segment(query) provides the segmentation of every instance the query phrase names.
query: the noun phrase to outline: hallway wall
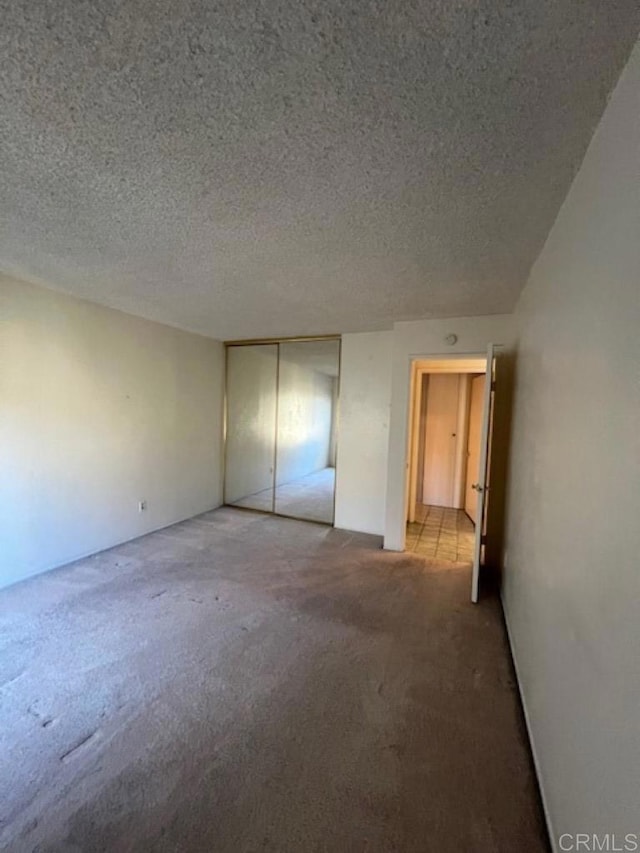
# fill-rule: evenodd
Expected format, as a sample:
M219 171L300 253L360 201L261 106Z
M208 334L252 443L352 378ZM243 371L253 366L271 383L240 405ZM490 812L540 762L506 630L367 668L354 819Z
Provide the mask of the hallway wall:
M223 355L221 343L34 286L0 276L0 551L0 587L7 584L213 508L221 503L221 455ZM138 501L147 501L146 511L139 512Z
M640 788L640 739L638 735L640 552L640 88L640 43L630 58L517 307L518 343L506 562L503 599L548 814L557 846L562 833L615 833L618 839L638 831L638 792Z

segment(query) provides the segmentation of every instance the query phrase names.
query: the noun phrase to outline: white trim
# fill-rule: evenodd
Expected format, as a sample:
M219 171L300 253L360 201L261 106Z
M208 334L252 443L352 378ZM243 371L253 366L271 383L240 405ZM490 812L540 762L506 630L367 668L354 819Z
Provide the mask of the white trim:
M554 832L552 820L547 798L542 780L541 765L533 737L530 717L522 685L519 668L514 646L513 637L510 627L502 591L500 597L501 604L511 656L513 662L519 696L524 718L534 766L536 778L540 795L545 822L551 848L553 853L557 853L556 836Z

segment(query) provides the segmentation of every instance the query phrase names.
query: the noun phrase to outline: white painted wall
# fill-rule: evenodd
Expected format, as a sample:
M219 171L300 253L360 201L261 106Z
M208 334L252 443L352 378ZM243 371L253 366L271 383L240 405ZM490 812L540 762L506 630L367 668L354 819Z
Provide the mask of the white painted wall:
M223 352L220 343L0 276L0 585L5 585L217 506L221 498L221 417ZM147 512L138 513L138 500L147 500Z
M493 315L489 316L403 322L394 324L393 340L391 412L387 473L384 542L385 549L400 551L404 549L406 509L406 483L408 459L407 439L411 373L411 361L416 358L430 358L457 355L485 355L488 343L501 344L507 349L513 344L513 315ZM444 340L448 334L457 334L457 343L450 347Z
M390 410L392 354L392 331L343 335L337 463L336 502L335 527L381 535L384 531L384 522L389 420Z
M503 598L547 809L556 841L562 833L616 833L620 846L625 833L640 833L638 800L640 789L640 221L640 42L611 98L582 165L516 309L519 334L508 516L508 552Z
M278 410L277 485L285 484L311 473L324 469L329 465L332 424L333 392L333 379L328 375L281 358L280 365Z

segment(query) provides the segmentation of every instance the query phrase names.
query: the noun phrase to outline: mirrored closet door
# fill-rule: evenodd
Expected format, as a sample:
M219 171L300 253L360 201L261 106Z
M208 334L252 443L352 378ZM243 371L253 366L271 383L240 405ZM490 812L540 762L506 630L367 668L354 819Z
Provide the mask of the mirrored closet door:
M227 418L225 452L225 503L247 508L272 512L274 508L274 485L278 357L278 344L228 347L226 370L226 400Z
M227 345L227 413L226 436L225 503L307 520L333 524L337 443L340 339L333 338L244 345Z

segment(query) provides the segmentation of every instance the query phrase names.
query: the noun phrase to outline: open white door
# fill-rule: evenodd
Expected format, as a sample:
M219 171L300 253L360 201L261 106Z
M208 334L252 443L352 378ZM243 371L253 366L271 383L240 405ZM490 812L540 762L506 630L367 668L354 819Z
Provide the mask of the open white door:
M486 529L487 494L489 487L489 465L494 393L495 389L495 361L494 344L489 344L487 351L487 361L480 443L480 453L478 473L478 481L471 486L477 491L477 503L474 553L473 560L471 601L477 604L478 598L483 539Z

